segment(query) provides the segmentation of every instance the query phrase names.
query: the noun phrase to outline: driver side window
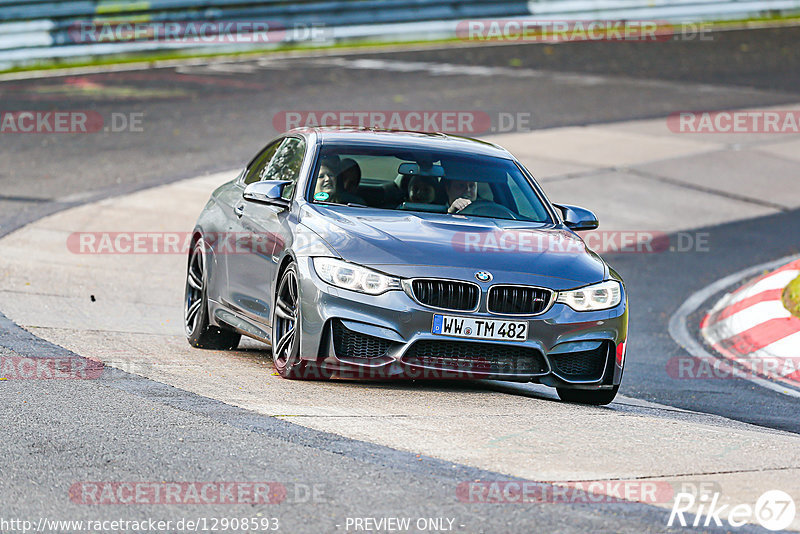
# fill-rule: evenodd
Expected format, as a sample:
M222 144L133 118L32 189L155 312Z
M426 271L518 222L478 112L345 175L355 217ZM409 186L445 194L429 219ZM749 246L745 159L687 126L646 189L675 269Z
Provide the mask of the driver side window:
M302 138L294 137L287 137L276 141L263 150L255 159L245 175L244 184L248 185L255 182L267 180L287 180L292 182L283 189L282 198L289 200L294 192L306 150L306 144Z
M290 199L294 191L296 183L299 177L300 171L305 154L305 143L301 138L289 137L284 139L273 157L272 157L262 175L262 180L286 180L292 182L283 188L282 198L286 199Z
M244 184L247 185L261 180L266 167L279 147L284 140L283 139L279 139L266 147L253 161L246 173L244 180Z

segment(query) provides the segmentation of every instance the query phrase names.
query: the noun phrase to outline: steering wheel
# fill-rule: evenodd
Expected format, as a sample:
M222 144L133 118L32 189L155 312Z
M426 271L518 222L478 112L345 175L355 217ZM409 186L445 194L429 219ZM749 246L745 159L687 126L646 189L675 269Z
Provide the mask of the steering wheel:
M502 218L510 218L515 220L519 220L519 216L508 208L500 204L487 200L476 200L463 209L457 212L458 214L467 215L471 215Z

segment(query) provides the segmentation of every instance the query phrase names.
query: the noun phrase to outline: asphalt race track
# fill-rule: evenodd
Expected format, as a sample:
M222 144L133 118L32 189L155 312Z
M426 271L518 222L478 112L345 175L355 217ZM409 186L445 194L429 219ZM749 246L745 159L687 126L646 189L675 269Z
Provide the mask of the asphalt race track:
M84 72L34 79L0 79L3 110L93 110L104 116L141 117L142 131L102 131L92 134L0 134L0 343L0 356L96 355L117 369L89 381L0 381L3 467L0 485L1 517L65 519L179 519L183 517L279 517L282 532L346 532L347 517L451 518L456 532L598 531L635 532L667 530L670 503L474 504L458 500L457 484L477 480L665 480L672 484L707 482L722 488L732 502L744 502L771 488L799 496L798 398L743 380L675 380L667 371L670 361L686 354L667 332L671 316L691 294L732 273L797 253L800 231L799 136L729 136L701 139L664 132L664 117L676 111L767 108L788 109L800 102L800 28L718 32L710 41L489 46L255 58L240 61L115 72ZM58 231L167 229L188 231L209 192L277 133L275 117L292 110L474 110L492 116L492 128L479 134L510 148L538 175L551 198L597 208L602 228L652 230L707 239L708 250L655 254L603 254L625 278L633 311L625 377L618 401L604 409L560 404L547 389L496 383L373 383L297 384L273 377L269 352L252 343L230 354L192 351L171 324L152 325L144 312L179 318L183 257L92 259L69 254ZM277 481L288 489L284 503L263 505L86 505L70 500L69 489L81 481ZM526 126L508 131L497 120L500 115L526 116ZM635 158L614 143L645 147ZM760 530L752 524L735 531Z

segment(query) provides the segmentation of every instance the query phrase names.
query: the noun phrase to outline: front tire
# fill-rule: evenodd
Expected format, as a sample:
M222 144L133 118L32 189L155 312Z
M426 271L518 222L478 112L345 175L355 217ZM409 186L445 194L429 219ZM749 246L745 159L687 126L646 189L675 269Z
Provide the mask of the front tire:
M566 402L600 406L609 404L613 401L619 389L619 385L615 385L612 389L596 390L586 390L566 388L557 388L557 392L560 399Z
M301 309L296 264L290 263L281 276L278 286L273 313L273 360L275 369L281 377L288 379L327 379L332 375L316 363L304 360L300 356L300 339Z
M201 237L194 245L190 254L187 272L184 306L184 322L187 339L190 345L197 348L216 350L228 350L237 348L242 336L235 332L210 325L208 315L207 285L205 243Z

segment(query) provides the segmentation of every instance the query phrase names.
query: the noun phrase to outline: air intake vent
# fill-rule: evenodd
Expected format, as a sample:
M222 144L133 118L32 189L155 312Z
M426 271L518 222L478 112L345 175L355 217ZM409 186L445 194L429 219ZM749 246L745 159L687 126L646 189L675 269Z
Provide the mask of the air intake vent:
M423 367L477 374L532 375L547 373L547 365L540 351L530 347L510 345L430 340L422 340L413 344L402 359L405 363Z
M333 325L333 333L334 349L338 357L361 358L376 358L385 356L393 342L387 340L353 331L345 327L340 320L334 320Z
M549 357L554 372L562 378L568 381L600 381L609 355L609 343L602 343L598 348L593 350L555 354L551 354Z

